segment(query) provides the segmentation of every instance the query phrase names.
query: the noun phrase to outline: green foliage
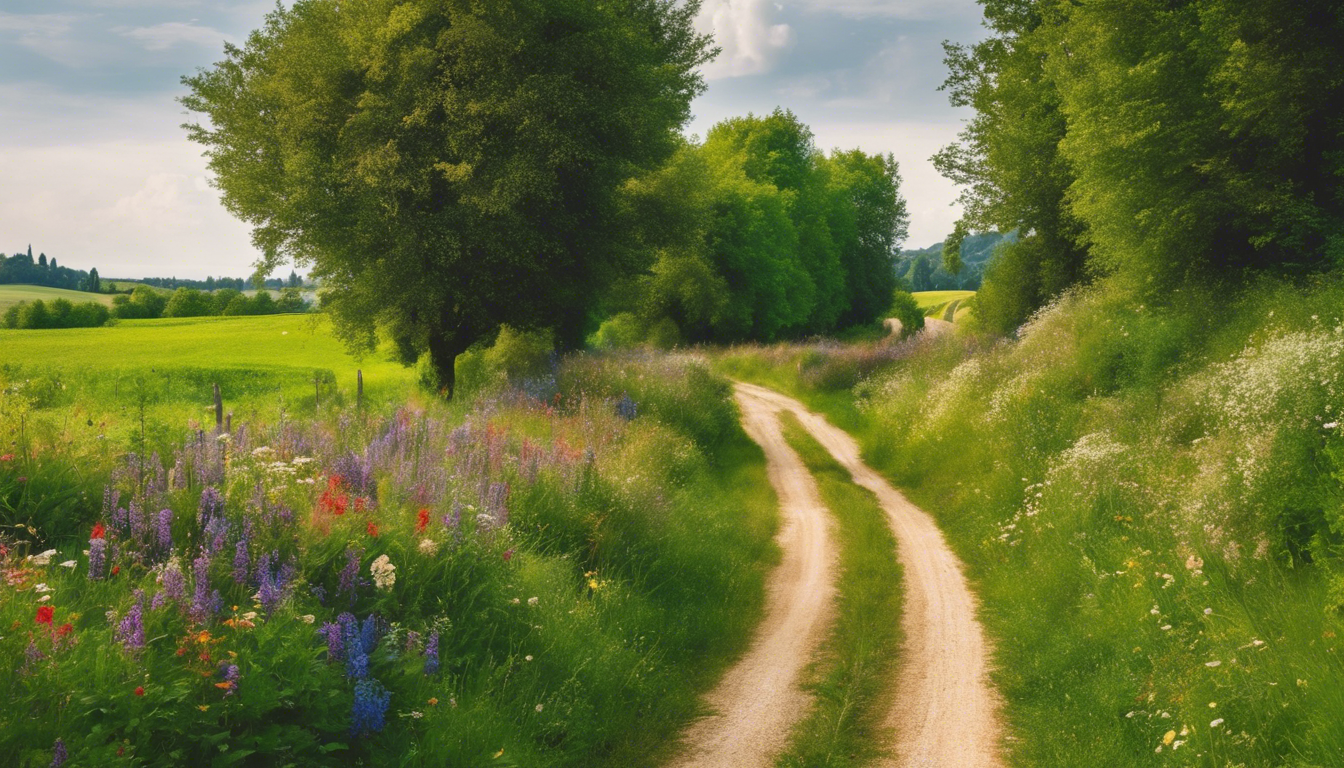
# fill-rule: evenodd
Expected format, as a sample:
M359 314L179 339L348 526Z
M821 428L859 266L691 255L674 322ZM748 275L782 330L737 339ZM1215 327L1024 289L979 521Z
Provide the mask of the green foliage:
M815 148L811 132L790 112L779 110L768 116L729 119L713 127L702 146L686 145L666 167L628 183L623 192L623 214L633 235L634 248L647 265L644 275L614 285L610 310L635 316L646 339L657 330L657 346L669 347L683 341L767 340L872 323L885 310L896 281L892 266L895 251L906 234L908 218L899 190L899 169L891 156L869 156L857 150L824 155Z
M924 327L924 313L913 295L904 291L898 290L893 292L892 301L887 315L901 323L901 337L906 338L916 333Z
M148 286L136 286L129 295L119 295L113 298L113 314L120 319L151 319L160 317L163 313L167 304L167 300L162 293Z
M183 318L208 316L214 314L215 304L210 295L198 290L184 287L176 290L168 300L162 312L162 317L170 317Z
M986 280L1003 284L985 292L987 327L1001 332L1022 322L1033 310L1091 274L1115 274L1153 295L1173 287L1256 269L1301 273L1339 265L1344 252L1344 200L1336 192L1344 161L1344 80L1339 77L1344 56L1336 42L1344 27L1344 18L1330 4L1209 0L1171 5L1135 0L1107 3L982 1L992 36L973 47L948 46L951 101L978 110L959 143L942 151L935 161L944 175L965 186L963 229L1017 229L1024 238Z
M699 2L679 4L639 0L429 4L365 3L355 11L332 0L317 0L274 11L243 48L228 46L225 61L184 81L192 92L182 102L207 120L191 128L191 139L205 145L228 207L254 227L254 239L272 268L285 259L312 266L340 335L355 349L372 348L380 327L394 335L409 362L425 351L451 395L455 357L505 324L518 328L553 327L562 346L574 346L589 332L589 313L614 279L632 271L616 214L618 190L625 181L666 161L679 145L676 130L688 120L690 100L704 87L697 70L711 55L709 38L692 31Z
M40 299L11 305L5 311L0 327L11 329L36 330L66 328L91 328L105 325L111 316L107 306L98 302L84 302L76 305L64 298L56 298L47 303Z

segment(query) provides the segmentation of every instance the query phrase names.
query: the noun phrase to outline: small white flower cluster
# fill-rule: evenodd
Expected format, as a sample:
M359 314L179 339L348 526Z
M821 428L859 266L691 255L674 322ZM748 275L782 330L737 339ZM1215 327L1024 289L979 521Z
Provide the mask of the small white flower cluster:
M373 578L375 587L380 590L390 590L395 583L395 565L391 564L388 556L383 553L370 564L370 572Z

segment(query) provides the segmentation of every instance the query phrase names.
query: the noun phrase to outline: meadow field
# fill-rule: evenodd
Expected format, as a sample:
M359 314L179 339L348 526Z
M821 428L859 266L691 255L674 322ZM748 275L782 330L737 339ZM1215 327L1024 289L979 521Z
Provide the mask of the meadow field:
M535 378L513 380L500 368L449 404L415 386L415 372L377 357L356 361L308 315L125 322L105 329L0 332L0 552L6 579L0 590L0 652L18 664L1 684L0 747L19 766L76 765L487 765L624 766L655 759L697 711L697 696L745 643L761 609L763 576L773 559L775 511L760 452L739 429L727 386L694 359L633 354L551 360ZM232 417L230 431L215 432L210 388L220 381ZM366 400L354 402L355 370L365 374ZM315 403L314 376L329 376Z
M1072 292L1037 314L1014 341L994 341L969 331L890 344L749 346L727 351L715 363L724 373L794 393L860 438L865 458L934 515L966 565L981 600L981 617L997 647L995 681L1005 699L1010 764L1026 766L1335 766L1344 752L1344 665L1338 640L1344 629L1344 433L1340 429L1344 392L1344 288L1336 278L1304 288L1267 280L1241 290L1183 289L1156 303L1142 304L1113 284Z
M64 299L73 303L80 303L92 301L111 307L113 296L108 294L99 294L33 285L0 285L0 313L16 304L38 300L49 302L56 299Z

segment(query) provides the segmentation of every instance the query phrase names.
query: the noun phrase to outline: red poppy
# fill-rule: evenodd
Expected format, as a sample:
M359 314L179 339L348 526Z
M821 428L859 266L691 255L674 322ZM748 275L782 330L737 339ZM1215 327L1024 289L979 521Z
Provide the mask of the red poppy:
M134 691L134 695L139 696L145 696L145 690L143 686L137 686Z
M95 524L90 537L91 540L101 539L105 538L105 529L102 523L99 522Z
M115 575L119 574L120 569L119 564L118 566L114 566L111 571L111 574L115 576Z
M417 519L416 532L418 534L424 532L428 525L429 521L429 510L426 508L421 508L418 513Z
M63 637L70 634L73 630L73 626L69 623L65 623L58 628L57 631L58 636Z
M369 521L366 528L368 535L372 537L378 537L378 529L374 522Z
M36 623L50 625L53 623L54 609L50 606L45 605L38 608L35 619Z

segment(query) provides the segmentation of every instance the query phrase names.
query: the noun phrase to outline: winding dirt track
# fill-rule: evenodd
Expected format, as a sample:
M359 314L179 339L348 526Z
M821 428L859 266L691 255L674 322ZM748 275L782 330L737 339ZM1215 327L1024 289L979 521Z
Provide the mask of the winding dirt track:
M716 713L697 722L686 734L687 750L674 768L753 768L770 765L786 744L790 728L804 715L810 699L798 686L799 675L821 641L831 618L834 554L828 533L829 519L810 474L782 437L777 413L791 410L805 427L851 474L855 482L875 494L896 536L907 591L901 622L905 638L890 710L883 719L892 757L881 764L886 768L996 768L1001 765L997 699L988 678L989 648L975 616L976 604L957 560L931 517L916 507L861 460L858 446L850 436L792 399L762 387L738 382L735 388L747 433L764 448L771 482L778 494L785 524L777 540L785 554L770 583L766 616L746 657L730 670L707 700Z
M745 431L766 452L768 476L778 496L783 524L776 538L783 557L769 579L765 616L745 657L732 667L706 700L713 714L696 722L687 732L683 757L671 764L676 768L765 768L785 746L791 728L805 713L811 698L799 687L799 677L830 626L834 588L834 548L830 533L830 515L821 500L814 480L782 435L775 404L740 389L736 392Z
M957 560L932 518L914 505L862 461L857 443L846 433L794 400L766 388L740 383L736 385L739 399L771 403L776 409L792 411L808 431L852 474L855 483L873 492L886 513L897 540L906 588L902 625L905 637L892 709L885 718L885 725L894 732L893 758L882 765L904 768L994 768L1001 765L998 702L988 677L989 647L975 615L976 603Z

